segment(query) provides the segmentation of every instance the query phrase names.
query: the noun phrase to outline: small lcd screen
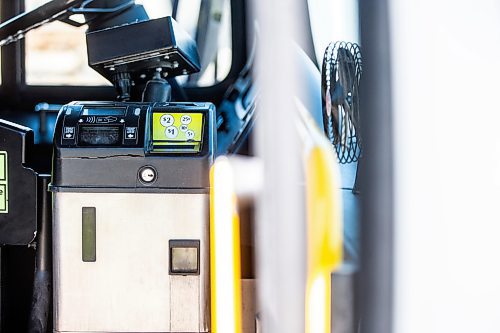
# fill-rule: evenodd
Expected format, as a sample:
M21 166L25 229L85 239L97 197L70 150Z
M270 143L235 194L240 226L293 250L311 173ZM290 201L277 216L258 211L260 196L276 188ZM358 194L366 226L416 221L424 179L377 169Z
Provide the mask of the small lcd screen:
M152 130L153 152L188 152L195 153L200 152L202 145L204 121L204 114L197 112L182 112L177 110L172 112L168 111L162 112L155 111L152 116Z
M79 129L79 145L90 146L112 146L121 144L121 135L122 131L121 127L117 126L81 126Z
M83 111L82 115L85 116L124 116L127 109L123 108L84 108Z

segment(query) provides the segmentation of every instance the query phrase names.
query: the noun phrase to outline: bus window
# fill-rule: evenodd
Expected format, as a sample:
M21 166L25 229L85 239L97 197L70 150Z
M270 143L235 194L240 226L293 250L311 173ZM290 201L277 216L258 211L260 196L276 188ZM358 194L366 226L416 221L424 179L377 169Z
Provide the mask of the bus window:
M28 85L51 86L65 85L80 86L90 86L109 85L111 84L88 66L85 37L86 25L78 28L59 22L55 22L28 33L26 37L26 56L25 60L26 72L25 80ZM200 0L181 1L177 4L177 21L198 43L202 68L200 72L189 77L181 77L177 80L182 84L193 86L211 86L225 79L230 70L232 60L230 0L212 2L212 8L206 8ZM170 1L158 0L139 0L135 3L142 4L152 19L172 15L172 5ZM207 34L203 36L198 36L198 23L206 20L200 20L200 15L208 16ZM47 0L26 0L25 5L27 12L49 1Z

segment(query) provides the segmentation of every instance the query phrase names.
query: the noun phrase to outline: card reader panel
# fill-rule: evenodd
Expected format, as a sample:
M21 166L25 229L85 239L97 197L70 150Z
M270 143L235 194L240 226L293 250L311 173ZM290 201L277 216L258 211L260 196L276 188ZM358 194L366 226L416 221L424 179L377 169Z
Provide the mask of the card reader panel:
M80 147L86 147L91 148L115 146L126 147L142 147L144 144L144 126L140 126L144 121L145 117L150 105L143 103L86 102L81 103L72 103L63 107L60 113L61 121L57 121L62 124L60 139L60 146L69 148Z
M157 103L111 102L74 102L62 107L56 125L54 139L55 147L53 187L69 191L73 188L84 188L93 189L107 187L122 191L128 189L154 191L159 188L178 189L182 187L197 188L207 188L209 183L208 169L212 162L215 149L214 144L216 139L215 120L215 106L210 103L173 102ZM157 175L152 182L146 182L138 176L145 165L156 171ZM114 172L103 172L111 169Z

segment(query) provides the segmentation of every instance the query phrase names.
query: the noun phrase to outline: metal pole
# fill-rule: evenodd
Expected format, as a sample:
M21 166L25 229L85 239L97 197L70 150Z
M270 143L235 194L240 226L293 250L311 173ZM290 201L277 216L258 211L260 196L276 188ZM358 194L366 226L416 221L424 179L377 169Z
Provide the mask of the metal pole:
M361 318L361 333L392 333L393 257L393 156L391 88L391 66L387 0L361 0L360 5L361 36L363 51L363 78L361 82L361 116L366 127L362 128L365 146L364 161L360 164L361 188L361 203L362 207L360 228L361 236L361 271L357 297Z
M295 332L304 333L304 311L306 259L305 240L305 219L301 162L299 138L296 129L297 110L294 101L301 79L294 63L295 40L299 46L303 27L298 1L278 0L274 1L256 0L253 9L259 31L256 64L256 83L260 92L256 130L256 152L263 162L263 193L259 197L257 203L256 233L257 307L260 311L261 326L264 333Z
M39 187L38 192L40 193L39 204L39 223L36 247L36 261L33 290L32 305L29 326L29 333L44 333L48 332L50 319L49 314L51 311L52 289L52 244L51 240L52 232L52 223L51 214L52 208L51 201L51 197L48 191L48 185L50 181L50 175L39 175Z

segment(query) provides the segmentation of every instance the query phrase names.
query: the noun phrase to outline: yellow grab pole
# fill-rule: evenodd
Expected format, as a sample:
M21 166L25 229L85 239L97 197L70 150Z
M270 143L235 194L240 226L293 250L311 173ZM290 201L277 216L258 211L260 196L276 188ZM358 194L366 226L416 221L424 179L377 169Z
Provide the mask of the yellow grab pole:
M241 276L240 237L240 231L239 218L236 207L236 196L234 192L234 177L232 167L227 157L218 157L210 172L211 187L210 192L210 254L211 288L211 331L215 333L241 333L242 327Z
M343 252L342 209L338 166L331 146L318 144L312 147L308 152L306 159L306 191L307 213L307 265L308 269L306 291L306 333L331 333L331 274L342 262Z

